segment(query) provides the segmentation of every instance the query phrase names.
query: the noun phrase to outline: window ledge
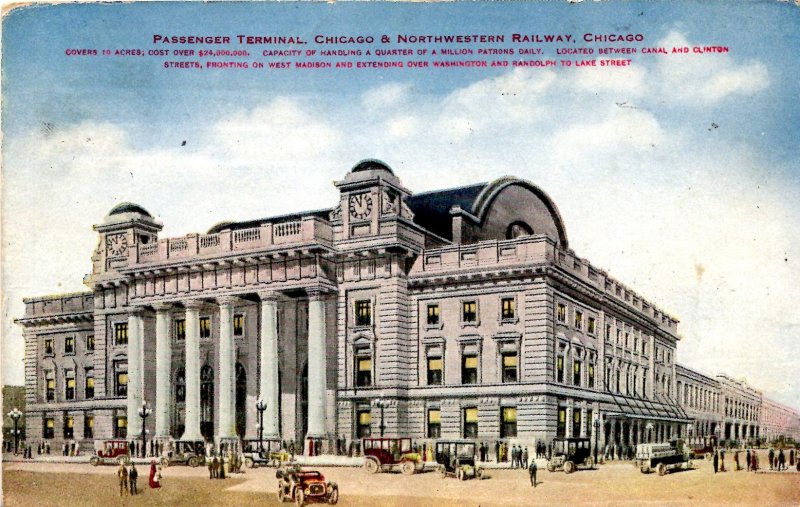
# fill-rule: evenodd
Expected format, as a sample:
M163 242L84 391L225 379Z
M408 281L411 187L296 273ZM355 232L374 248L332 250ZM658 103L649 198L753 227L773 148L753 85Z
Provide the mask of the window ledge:
M52 352L45 352L43 357L47 358L48 357L55 357L54 353Z
M513 317L515 318L502 318L498 321L500 325L511 325L516 324L520 321L518 317Z
M426 324L426 325L425 329L429 331L434 330L442 330L443 328L443 323L441 322L437 324Z
M64 352L64 356L74 356L76 355L75 352Z
M481 324L479 320L474 320L476 321L461 321L459 325L463 328L468 327L477 327Z
M87 350L85 351L85 355L87 355L94 354L95 350L94 349L92 350Z

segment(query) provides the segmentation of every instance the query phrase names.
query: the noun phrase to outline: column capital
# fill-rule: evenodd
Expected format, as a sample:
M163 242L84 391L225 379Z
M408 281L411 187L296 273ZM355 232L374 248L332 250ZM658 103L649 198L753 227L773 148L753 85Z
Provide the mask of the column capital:
M234 296L223 296L216 298L217 303L221 306L226 305L230 305L230 306L238 304L242 302L241 298Z
M204 302L200 300L194 299L190 300L186 300L182 302L184 307L188 310L199 310L204 306Z
M306 287L305 291L310 301L320 301L324 300L326 296L331 292L325 288L321 287Z
M173 307L174 306L172 303L162 302L160 303L156 303L152 304L152 306L156 312L166 312L170 311Z
M257 292L259 299L263 302L270 302L275 303L279 300L279 295L277 291L271 290L263 290Z
M141 317L144 312L144 308L140 306L133 306L129 307L128 312L129 316L134 316Z

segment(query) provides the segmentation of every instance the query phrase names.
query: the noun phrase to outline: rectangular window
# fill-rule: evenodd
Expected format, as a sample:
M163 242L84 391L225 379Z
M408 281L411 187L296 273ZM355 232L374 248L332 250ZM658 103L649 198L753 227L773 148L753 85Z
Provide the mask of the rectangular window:
M580 386L581 384L581 361L577 360L573 360L573 385Z
M583 313L580 311L576 310L575 315L575 320L574 325L576 329L582 329L583 327Z
M128 341L128 323L115 323L114 326L115 345L127 345Z
M616 338L616 344L617 346L621 346L622 344L622 331L619 329L617 329Z
M176 319L175 322L175 336L176 340L180 341L185 340L186 334L186 323L185 319Z
M93 335L88 335L86 338L86 351L89 352L93 352L95 349L95 340Z
M587 332L590 334L594 335L596 331L596 319L593 317L589 317L588 319Z
M44 340L44 354L47 355L52 355L54 354L53 343L53 339L49 338Z
M464 355L462 358L462 384L478 384L478 357L475 355Z
M564 357L560 354L557 358L556 364L557 382L564 382Z
M588 367L588 387L590 388L594 388L595 384L595 368L594 364L590 363Z
M84 434L84 438L93 438L94 416L88 415L84 419L84 428L83 432Z
M75 370L69 369L65 371L65 400L75 400L75 386L76 382L75 375Z
M72 439L74 436L74 418L70 416L71 417L65 417L64 422L64 427L63 434L65 439Z
M618 369L616 372L616 392L621 392L620 387L621 377L621 373Z
M358 438L368 438L371 434L371 411L368 409L360 409L357 413L357 434Z
M244 314L235 314L233 320L233 332L234 336L243 336L244 332Z
M577 408L573 408L573 420L572 433L573 437L579 437L581 429L581 411Z
M478 409L475 407L471 407L463 409L463 418L464 422L463 427L463 438L477 438L478 434Z
M211 338L211 322L210 317L201 317L199 320L200 334L200 338Z
M428 438L439 438L441 433L441 414L440 409L436 408L428 409L428 417L427 434Z
M639 347L638 336L634 335L633 344L633 350L634 352L639 350Z
M501 410L501 415L500 438L512 438L517 436L517 411L516 407L503 407Z
M440 312L438 304L432 304L427 306L427 324L432 326L439 325L440 321Z
M516 353L502 353L502 380L504 383L513 382L517 382L518 377L517 372L517 362L518 358Z
M361 300L355 302L355 308L356 326L369 326L372 324L372 320L371 301L367 300Z
M93 368L85 368L85 398L89 399L94 397L94 383Z
M501 316L503 320L513 320L515 317L515 298L503 298L501 301Z
M477 321L477 303L474 301L466 301L462 303L462 321L472 323Z
M123 416L118 416L115 418L114 435L117 438L123 438L127 437L127 417Z
M427 385L442 385L443 376L442 372L443 368L443 362L441 357L429 357L427 360Z
M127 396L127 388L128 380L127 367L127 363L115 363L115 390L116 396Z
M606 340L610 340L611 332L611 325L606 325L606 329L605 336Z
M559 303L557 306L557 316L558 322L566 323L566 306L563 304Z
M46 387L46 401L55 401L55 384L54 373L50 371L45 373L46 381L45 379Z
M50 439L54 438L54 418L45 418L43 428L43 438Z
M372 385L372 361L370 357L356 357L356 385L359 387L367 387Z
M75 352L75 338L73 337L66 337L65 340L65 346L64 353L67 354L74 354Z
M559 407L557 415L557 430L556 437L566 437L566 407Z

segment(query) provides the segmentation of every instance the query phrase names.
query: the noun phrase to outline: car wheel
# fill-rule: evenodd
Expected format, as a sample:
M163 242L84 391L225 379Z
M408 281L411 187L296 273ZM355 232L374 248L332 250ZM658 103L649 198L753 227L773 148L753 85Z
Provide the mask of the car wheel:
M575 470L575 464L571 461L566 461L564 464L564 471L566 474L570 474L574 472Z
M477 469L476 470L475 475L477 479L482 479L483 475L483 470L479 468Z
M379 464L376 459L371 459L367 458L365 462L364 467L366 471L372 474L378 473L378 472L380 468Z
M590 455L585 461L585 465L591 468L592 467L594 466L594 461L592 457Z
M300 488L296 488L295 493L295 503L297 507L301 507L304 506L305 502L305 496L303 490Z
M93 466L98 466L99 464L99 458L97 457L92 457L90 460L90 464Z
M255 464L254 460L250 457L246 457L245 460L245 466L248 468L255 468Z
M649 467L643 465L640 469L641 473L646 474L647 472L648 474L650 470Z
M333 487L332 491L328 497L327 502L331 505L335 505L338 503L339 497L339 492L338 487Z
M413 462L409 461L406 461L401 464L401 472L406 475L413 475L415 472L415 466Z
M165 457L162 457L160 461L162 467L168 467L169 465L169 459Z
M548 472L554 472L555 470L555 466L550 462L549 462L546 464L546 468Z
M284 493L284 489L280 484L278 487L277 497L280 503L286 502L286 498Z
M194 468L198 466L199 464L198 460L196 457L192 457L190 458L189 458L187 463L190 467Z
M666 474L667 470L667 468L665 464L663 463L659 463L657 467L657 472L659 476L663 476Z

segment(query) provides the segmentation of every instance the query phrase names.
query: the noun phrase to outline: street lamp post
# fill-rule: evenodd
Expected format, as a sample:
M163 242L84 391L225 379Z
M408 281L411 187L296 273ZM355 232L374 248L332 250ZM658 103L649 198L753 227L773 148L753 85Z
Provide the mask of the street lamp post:
M141 436L142 442L142 447L140 451L141 457L145 457L144 456L146 445L146 433L145 426L146 418L150 415L152 411L147 406L146 401L143 401L142 406L138 411L138 415L142 418L142 432Z
M600 426L600 422L599 418L594 420L593 424L595 432L594 459L592 466L594 467L596 465L598 458L598 435Z
M13 420L14 426L14 454L16 455L18 452L18 441L19 437L18 432L18 422L23 413L16 408L13 408L7 415Z
M379 425L380 432L380 436L383 437L385 428L384 421L384 413L385 403L383 400L379 399L377 401L376 399L376 404L380 409L380 427Z
M256 407L259 413L259 444L260 452L263 452L263 414L267 406L267 405L263 400L259 399L256 404Z

